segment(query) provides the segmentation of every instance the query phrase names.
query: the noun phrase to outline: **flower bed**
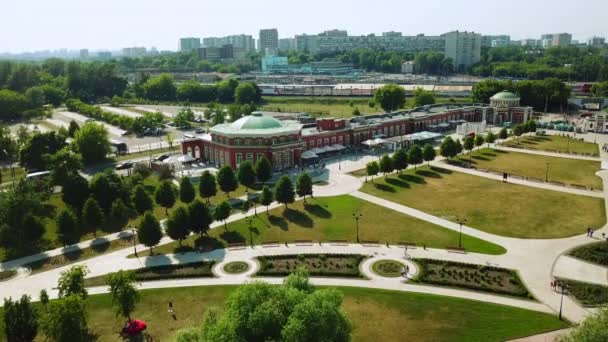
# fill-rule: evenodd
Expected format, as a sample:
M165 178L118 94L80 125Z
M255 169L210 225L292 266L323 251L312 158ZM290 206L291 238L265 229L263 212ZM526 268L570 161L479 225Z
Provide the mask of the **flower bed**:
M515 271L507 269L488 266L468 264L453 262L428 259L417 259L415 260L420 266L420 274L416 280L417 282L435 285L455 287L519 297L533 298L521 281Z
M8 280L12 278L17 274L16 270L7 270L5 271L0 271L0 282Z
M393 278L402 276L403 272L404 264L393 260L379 260L372 264L371 268L373 272L381 276L385 277L389 277Z
M569 255L589 262L605 266L608 266L608 242L598 242L583 246L575 249L569 253Z
M212 268L215 262L213 261L204 261L195 263L149 267L134 270L136 281L147 281L168 279L185 278L213 277ZM86 279L85 282L86 286L98 286L107 284L108 276L106 275Z
M299 267L305 267L312 276L349 277L357 278L362 276L359 270L359 265L366 257L362 255L330 254L301 254L299 255L287 255L258 257L257 259L260 264L260 270L255 274L259 276L287 276Z
M608 287L594 284L585 283L569 280L560 279L558 283L565 285L566 289L565 293L569 294L578 300L582 305L587 306L598 306L608 304Z

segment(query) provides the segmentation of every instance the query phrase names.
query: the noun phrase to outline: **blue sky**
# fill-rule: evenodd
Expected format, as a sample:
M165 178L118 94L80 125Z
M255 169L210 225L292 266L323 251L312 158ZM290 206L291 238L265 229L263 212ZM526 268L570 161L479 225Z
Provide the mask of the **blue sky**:
M421 1L403 0L308 0L304 1L270 0L209 1L205 0L108 0L98 1L76 0L5 0L2 5L3 11L0 23L0 51L14 52L63 48L114 49L129 46L155 46L161 49L176 50L178 37L190 36L201 37L245 33L257 37L259 29L277 27L282 38L301 33L315 33L334 28L346 29L352 34L379 33L392 30L412 34L439 34L453 30L471 30L487 34L507 33L516 39L539 37L542 33L571 32L575 39L585 40L593 35L608 36L608 0L567 1L563 0L514 0L506 1L458 0L425 0Z

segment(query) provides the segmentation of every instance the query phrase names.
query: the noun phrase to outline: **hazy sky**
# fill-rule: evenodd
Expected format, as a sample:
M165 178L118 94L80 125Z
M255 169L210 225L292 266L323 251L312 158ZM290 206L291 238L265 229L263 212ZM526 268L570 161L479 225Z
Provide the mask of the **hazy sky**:
M176 50L178 38L188 36L203 37L245 33L257 37L260 28L278 28L280 37L289 37L302 33L315 33L334 28L347 29L350 34L380 33L384 31L401 31L405 34L439 34L453 30L472 30L485 34L509 33L514 39L530 37L537 38L543 33L571 32L575 39L585 40L593 35L608 36L608 0L513 0L507 1L453 0L307 0L303 1L273 0L172 0L168 1L152 0L3 0L0 24L0 51L14 52L64 48L115 49L128 46L155 46L160 49Z

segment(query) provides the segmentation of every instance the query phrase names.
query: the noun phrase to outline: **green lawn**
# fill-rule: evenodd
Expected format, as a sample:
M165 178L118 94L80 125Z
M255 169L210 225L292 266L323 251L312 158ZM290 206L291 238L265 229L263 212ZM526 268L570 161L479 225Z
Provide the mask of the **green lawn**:
M603 199L576 195L512 184L437 168L430 169L426 167L419 167L417 172L409 170L401 176L392 175L386 180L381 176L363 186L362 191L380 197L453 221L459 218L468 219L467 225L481 230L500 235L521 238L560 238L584 233L588 227L597 228L603 226L606 220Z
M343 308L353 324L352 340L356 342L385 341L502 341L568 327L566 323L558 320L555 316L517 308L456 298L404 292L344 287L338 287L344 294ZM204 312L211 307L220 306L235 287L228 286L198 287L161 289L141 291L141 298L132 317L144 320L148 325L148 332L158 340L164 341L171 340L179 329L201 324ZM119 340L117 333L125 321L115 317L110 296L105 294L89 296L89 328L96 336L99 342ZM177 319L175 320L166 312L169 300L173 303ZM0 319L0 340L5 341L3 323Z
M537 150L551 151L565 153L590 154L597 155L599 154L598 145L593 143L581 141L576 139L553 135L546 136L527 136L505 142L503 145L508 147L519 148L523 148Z
M363 115L382 113L385 112L377 105L372 109L368 104L372 97L351 97L347 98L339 97L326 97L322 96L316 97L264 97L266 103L261 106L261 110L287 112L307 112L315 116L352 117L354 109L358 108ZM437 97L435 103L471 103L471 98L459 98ZM411 97L406 100L405 108L411 108L415 106ZM353 105L350 105L351 101Z
M0 167L1 179L0 184L8 183L12 181L13 179L18 180L21 178L25 177L25 171L23 168L19 167L14 167L13 169L15 176L15 177L12 176L11 169L7 167L2 167L1 169Z
M363 215L359 222L359 231L360 241L377 241L394 243L403 242L415 242L419 245L436 248L458 245L458 233L359 199L346 195L336 197L308 199L308 206L302 201L292 204L287 210L283 207L271 210L269 217L261 206L257 217L253 222L253 239L256 244L269 241L292 242L296 240L307 240L320 241L339 240L356 241L356 228L352 214L356 212ZM210 235L215 239L201 238L193 236L186 241L186 245L191 246L195 243L220 246L226 243L250 242L250 234L245 219L228 225L226 231L222 226L212 230ZM506 251L500 246L463 234L463 244L469 251L490 254L501 254ZM154 249L154 253L172 253L176 251L177 243L171 243Z
M529 154L489 149L485 148L473 152L470 159L468 153L461 155L458 159L468 162L470 161L476 168L480 168L522 176L544 180L547 175L547 163L548 165L548 181L555 181L567 184L573 184L596 189L602 189L602 179L594 174L602 169L600 162Z

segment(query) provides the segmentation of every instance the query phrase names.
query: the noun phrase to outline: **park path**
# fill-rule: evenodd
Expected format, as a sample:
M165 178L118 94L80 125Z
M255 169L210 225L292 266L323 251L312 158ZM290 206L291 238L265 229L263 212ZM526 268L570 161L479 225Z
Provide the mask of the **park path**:
M378 260L395 260L411 265L411 270L416 268L409 258L429 258L441 260L448 260L486 265L494 256L469 253L452 253L439 249L407 248L408 257L404 258L404 248L396 246L376 246L356 244L337 245L331 244L317 244L303 245L292 244L277 246L219 250L203 253L196 252L168 255L161 255L139 258L125 258L131 251L119 251L103 256L77 263L89 267L91 277L102 275L121 269L127 270L136 269L146 266L155 266L213 260L219 263L214 268L215 277L209 278L165 280L144 282L138 285L140 289L171 288L178 287L224 285L238 285L255 280L264 281L275 284L282 282L282 278L270 277L252 277L258 266L254 259L260 256L304 254L359 254L371 256L361 268L361 272L368 279L351 279L324 277L312 277L311 282L316 285L331 286L348 286L413 292L454 297L517 307L547 313L552 313L551 309L541 303L517 298L449 288L404 283L405 278L388 278L377 276L371 272L371 264ZM16 297L26 293L36 300L41 289L46 288L51 298L56 298L58 293L54 286L61 272L70 267L61 268L0 284L0 290L4 296ZM243 274L232 275L219 270L230 261L246 261L250 266L250 270ZM90 294L107 293L109 289L105 286L90 288ZM416 276L411 272L410 277Z
M555 277L562 278L605 286L608 286L608 268L572 257L564 255L564 256L559 257L555 264L553 273Z

